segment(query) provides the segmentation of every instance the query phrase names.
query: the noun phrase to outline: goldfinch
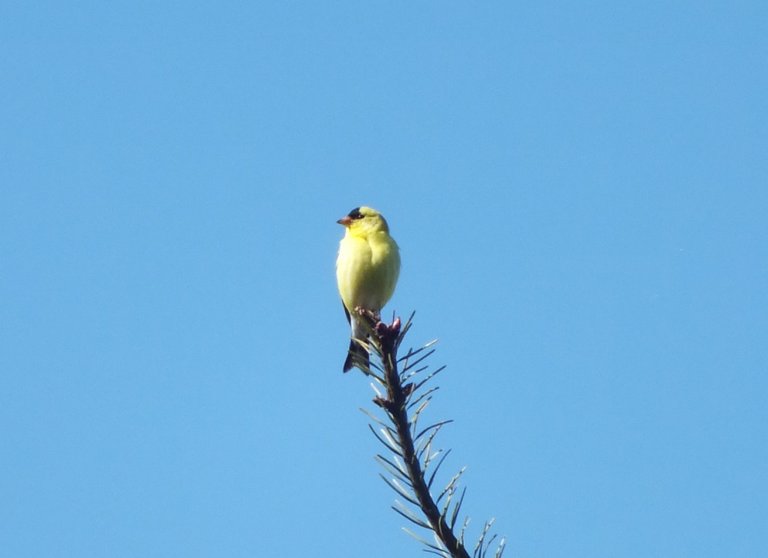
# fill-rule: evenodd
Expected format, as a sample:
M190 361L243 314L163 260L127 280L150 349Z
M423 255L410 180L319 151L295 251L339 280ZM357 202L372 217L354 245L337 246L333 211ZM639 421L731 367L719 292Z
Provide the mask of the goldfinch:
M347 372L354 366L367 368L369 364L369 353L357 340L366 342L368 331L355 309L362 307L378 316L383 307L393 294L399 274L400 266L399 247L390 235L387 222L380 213L369 207L357 207L337 222L345 227L345 234L340 243L336 266L337 283L347 319L351 327L351 340L343 371Z

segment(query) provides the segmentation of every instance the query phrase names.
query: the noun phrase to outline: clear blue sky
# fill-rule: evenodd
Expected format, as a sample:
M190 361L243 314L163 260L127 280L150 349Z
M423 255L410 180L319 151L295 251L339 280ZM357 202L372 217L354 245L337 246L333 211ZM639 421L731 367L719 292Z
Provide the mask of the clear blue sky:
M484 519L495 515L510 558L756 557L768 555L768 107L768 10L766 2L216 2L4 2L0 8L0 544L6 557L381 557L421 555L421 547L404 533L372 455L379 450L360 411L374 395L361 374L340 374L349 335L335 288L334 259L342 230L334 221L358 205L372 205L386 214L404 257L400 284L389 308L403 315L418 311L410 345L441 339L433 365L448 364L429 416L456 420L441 436L442 446L453 448L445 473L467 464L465 511L473 517L472 538Z

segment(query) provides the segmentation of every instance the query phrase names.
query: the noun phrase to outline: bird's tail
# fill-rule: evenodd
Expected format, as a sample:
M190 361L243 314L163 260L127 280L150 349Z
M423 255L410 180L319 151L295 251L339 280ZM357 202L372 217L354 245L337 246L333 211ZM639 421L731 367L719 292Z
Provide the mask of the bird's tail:
M354 366L358 366L360 368L368 369L370 364L368 350L359 342L353 338L350 342L349 350L344 365L343 370L345 373L351 370Z
M367 326L360 318L353 315L350 320L351 330L351 339L347 356L344 364L343 371L347 372L355 366L365 371L369 368L370 363L368 350L366 344L368 337L369 331Z

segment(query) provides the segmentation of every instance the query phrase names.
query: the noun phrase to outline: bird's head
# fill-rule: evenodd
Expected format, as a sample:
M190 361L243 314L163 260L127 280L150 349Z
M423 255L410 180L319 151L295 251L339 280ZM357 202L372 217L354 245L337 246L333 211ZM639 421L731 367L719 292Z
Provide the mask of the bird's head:
M379 212L369 207L361 206L350 211L348 215L336 221L347 229L348 233L354 236L365 236L369 234L380 232L388 233L389 231L387 222Z

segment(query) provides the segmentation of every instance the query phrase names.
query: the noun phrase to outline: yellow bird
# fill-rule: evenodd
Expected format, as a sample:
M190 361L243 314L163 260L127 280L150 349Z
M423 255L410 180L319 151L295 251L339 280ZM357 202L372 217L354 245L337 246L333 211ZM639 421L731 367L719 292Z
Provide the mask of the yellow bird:
M398 279L400 267L399 247L389 233L389 227L383 216L372 208L363 206L353 209L348 215L336 221L346 228L345 235L340 244L336 267L337 283L347 319L351 327L351 339L348 354L343 367L345 373L354 366L369 367L369 353L358 341L366 342L368 331L355 309L363 308L378 315L393 293Z

